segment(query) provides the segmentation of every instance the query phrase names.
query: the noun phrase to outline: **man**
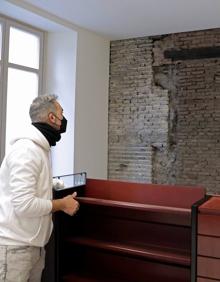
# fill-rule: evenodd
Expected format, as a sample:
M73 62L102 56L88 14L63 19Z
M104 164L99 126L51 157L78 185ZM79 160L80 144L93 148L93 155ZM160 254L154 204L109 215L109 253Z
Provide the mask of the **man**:
M52 230L52 212L58 211L62 211L72 216L79 208L79 203L75 200L76 194L70 195L61 199L56 200L52 200L52 175L50 163L50 146L55 146L61 137L61 133L65 133L67 121L63 115L63 110L55 95L44 95L36 98L32 103L29 111L32 123L29 128L25 129L25 133L13 140L10 152L5 156L0 169L0 281L21 282L41 282L41 274L44 267L44 259L45 255L44 248L50 237Z

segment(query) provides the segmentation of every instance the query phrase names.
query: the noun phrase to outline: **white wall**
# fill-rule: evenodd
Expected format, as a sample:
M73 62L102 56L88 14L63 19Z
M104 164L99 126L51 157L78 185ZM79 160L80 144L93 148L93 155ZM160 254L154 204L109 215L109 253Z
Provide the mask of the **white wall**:
M70 174L74 172L78 172L87 171L88 177L97 178L107 178L108 124L108 81L109 59L109 42L102 38L86 31L78 31L78 37L74 31L68 32L52 32L48 33L46 59L47 57L46 72L46 92L58 94L68 122L67 133L62 135L62 139L52 151L53 171L53 175L57 175Z
M71 32L50 32L47 39L48 43L46 58L47 58L46 71L46 84L45 88L46 92L58 94L68 122L67 133L62 135L62 139L52 151L53 171L53 175L60 175L86 171L88 176L94 178L107 178L108 127L108 81L109 59L109 42L102 38L86 31L80 31L77 33Z
M76 77L76 102L75 129L75 154L74 161L75 171L85 171L88 173L88 177L97 178L107 178L107 163L108 141L108 96L109 64L109 41L86 31L78 32L77 54Z
M47 42L45 50L45 58L46 62L45 67L45 93L53 93L58 95L60 104L64 110L64 115L68 121L66 133L62 134L60 140L55 147L52 147L52 160L53 174L54 176L74 173L74 144L75 102L75 90L76 58L76 54L77 34L73 30L68 32L49 32L46 39Z

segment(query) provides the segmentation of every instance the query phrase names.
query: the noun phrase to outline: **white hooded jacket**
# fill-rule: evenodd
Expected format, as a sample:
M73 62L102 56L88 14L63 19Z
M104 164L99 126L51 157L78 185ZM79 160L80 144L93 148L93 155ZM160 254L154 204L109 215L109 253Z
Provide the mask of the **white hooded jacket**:
M0 169L0 245L19 245L36 246L43 247L48 241L52 231L52 220L51 216L52 206L52 177L50 159L50 147L48 141L38 129L31 125L26 131L25 134L13 140L11 149L4 159Z

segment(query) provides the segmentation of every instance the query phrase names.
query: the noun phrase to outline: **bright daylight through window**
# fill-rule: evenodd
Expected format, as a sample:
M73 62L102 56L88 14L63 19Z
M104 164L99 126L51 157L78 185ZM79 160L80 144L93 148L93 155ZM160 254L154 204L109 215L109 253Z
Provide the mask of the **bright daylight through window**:
M2 160L4 154L9 148L9 143L13 136L20 132L25 125L30 122L29 114L28 112L31 101L37 96L41 87L42 65L42 56L43 32L34 29L21 24L16 23L0 17L1 30L0 35L0 41L1 61L0 66L1 96L0 100L1 124L0 128L1 138L0 156Z

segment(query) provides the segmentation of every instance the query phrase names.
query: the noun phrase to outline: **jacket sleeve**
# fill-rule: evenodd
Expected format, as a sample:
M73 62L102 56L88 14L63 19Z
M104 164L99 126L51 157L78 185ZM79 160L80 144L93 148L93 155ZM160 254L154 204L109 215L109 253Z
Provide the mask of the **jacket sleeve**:
M47 215L52 211L52 204L51 200L43 199L36 196L37 190L37 185L38 179L40 175L42 164L38 154L29 148L20 148L12 152L8 157L7 163L9 170L10 174L9 179L9 185L11 200L14 207L15 212L20 216L29 217L37 217ZM52 187L48 187L48 189L52 189Z

